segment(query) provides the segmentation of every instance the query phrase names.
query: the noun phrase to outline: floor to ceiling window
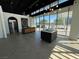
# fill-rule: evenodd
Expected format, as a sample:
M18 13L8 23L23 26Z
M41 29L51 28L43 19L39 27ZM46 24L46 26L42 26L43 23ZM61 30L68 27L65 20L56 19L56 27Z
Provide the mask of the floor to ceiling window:
M39 17L38 15L36 18L36 31L40 31L40 24L39 21L40 23Z
M44 29L51 29L51 30L54 30L54 29L57 30L57 33L61 35L69 36L69 33L70 33L71 21L72 20L72 11L69 10L69 7L68 8L66 8L66 11L65 8L60 9L58 11L57 10L54 12L54 11L47 13L42 14L35 17L35 21L34 21L34 24L36 24L36 26L35 26L37 30L40 31L40 30L44 30ZM65 11L64 10L65 10Z
M48 29L49 27L49 14L48 14L44 16L44 25L45 23L44 29Z
M56 21L57 17L56 14L52 14L51 16L50 14L50 28L53 30L55 30L56 26Z
M63 35L65 35L65 18L64 18L62 13L58 13L57 25L56 23L57 27L58 34Z
M72 18L72 12L70 11L65 11L67 12L59 13L58 14L57 27L58 34L62 35L69 36L70 31L70 27Z
M44 28L44 22L43 19L44 21L43 15L40 15L40 30L43 30Z
M70 14L68 14L69 16L67 18L66 25L67 23L66 34L68 37L70 34L71 25L72 17L72 11L67 12Z
M50 29L49 28L53 30L54 29L55 29L59 32L57 33L61 35L65 35L69 36L70 28L72 16L72 12L68 9L66 7L66 11L62 12L64 11L62 9L64 8L60 9L57 11L57 9L54 13L54 10L50 12L42 14L42 15L35 16L34 20L35 18L34 23L34 27L36 27L36 28L38 31L46 29ZM41 12L41 11L49 9L49 7L54 7L52 6L58 5L58 1L55 2L48 5L43 8L42 8L39 10L35 11L35 13ZM59 4L63 3L64 2L69 1L67 0L59 0ZM69 7L68 6L68 8L69 8ZM35 25L35 24L36 24L37 25Z
M34 26L36 29L36 17L34 17Z

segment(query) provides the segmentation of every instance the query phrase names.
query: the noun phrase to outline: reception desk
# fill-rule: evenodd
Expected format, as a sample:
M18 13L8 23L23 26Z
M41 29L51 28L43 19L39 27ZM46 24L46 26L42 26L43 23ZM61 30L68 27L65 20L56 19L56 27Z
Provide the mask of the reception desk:
M53 32L45 31L41 31L41 39L49 43L50 43L54 40L56 40L57 36L57 31L51 31Z
M30 27L22 29L22 33L24 34L28 33L35 32L35 27Z

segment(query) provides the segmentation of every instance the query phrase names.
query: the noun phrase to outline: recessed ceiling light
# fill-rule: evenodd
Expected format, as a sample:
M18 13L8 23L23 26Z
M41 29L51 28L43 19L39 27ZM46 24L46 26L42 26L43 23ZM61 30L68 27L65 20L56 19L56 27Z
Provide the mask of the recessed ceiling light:
M54 10L55 9L51 8L49 10L50 12Z
M51 10L54 11L54 9Z

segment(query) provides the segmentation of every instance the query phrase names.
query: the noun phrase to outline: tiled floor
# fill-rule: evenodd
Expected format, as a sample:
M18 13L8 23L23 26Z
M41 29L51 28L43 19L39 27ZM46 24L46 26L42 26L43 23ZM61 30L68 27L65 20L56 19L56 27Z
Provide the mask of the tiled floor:
M50 44L42 41L40 38L40 33L38 32L34 33L30 33L22 35L18 34L20 35L15 34L17 35L12 35L10 36L6 39L0 39L0 59L79 59L78 55L79 57L79 42L77 41L73 41L69 40L66 38L61 36L60 38L60 36L54 41Z

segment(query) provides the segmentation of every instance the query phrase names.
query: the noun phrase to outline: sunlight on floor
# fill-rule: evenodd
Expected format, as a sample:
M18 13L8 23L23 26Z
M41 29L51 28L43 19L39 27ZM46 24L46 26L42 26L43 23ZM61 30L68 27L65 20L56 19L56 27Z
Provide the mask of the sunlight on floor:
M61 44L71 47L75 49L78 49L79 51L79 41L59 41L59 43L63 43Z
M75 41L59 41L58 43L52 51L51 55L50 55L49 59L79 59L79 52L76 52L79 50L75 49L79 47L79 42ZM75 48L75 46L76 46L76 47Z

